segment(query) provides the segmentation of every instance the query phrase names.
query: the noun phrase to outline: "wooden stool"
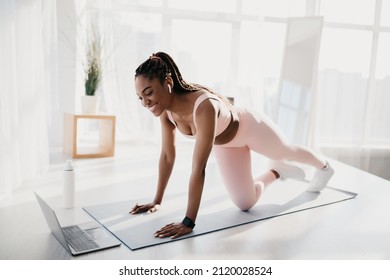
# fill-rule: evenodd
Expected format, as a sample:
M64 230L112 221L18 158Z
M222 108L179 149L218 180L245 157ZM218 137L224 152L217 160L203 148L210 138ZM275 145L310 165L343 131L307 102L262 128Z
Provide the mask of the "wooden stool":
M114 115L98 114L76 114L65 112L64 115L64 139L63 144L64 152L74 158L86 158L109 157L114 156L115 144L115 124L116 118ZM98 124L98 137L97 146L84 147L78 146L78 135L80 134L79 123L81 119L90 120L96 120Z

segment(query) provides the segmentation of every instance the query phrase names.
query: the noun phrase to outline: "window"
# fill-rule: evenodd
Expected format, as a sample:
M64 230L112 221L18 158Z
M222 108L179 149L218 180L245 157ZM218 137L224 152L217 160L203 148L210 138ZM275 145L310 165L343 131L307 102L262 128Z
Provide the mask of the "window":
M262 25L259 21L243 20L240 26L240 40L236 47L239 49L239 54L237 74L233 77L237 77L237 82L238 88L229 95L236 98L236 104L239 105L240 103L251 104L255 107L262 108L264 104L264 98L259 93L263 86L263 82L261 76L263 78L266 67L263 62L265 57L264 55L265 49L264 50L265 38L262 29Z
M370 133L373 143L380 145L389 144L388 142L390 138L390 127L387 123L379 122L378 120L390 120L390 112L389 108L390 102L390 60L388 52L390 48L390 33L382 33L379 38L378 50L376 68L375 91L372 108L372 119Z
M318 132L317 137L320 143L324 145L359 145L370 146L390 144L390 129L384 126L385 120L389 119L390 115L387 108L390 104L389 93L390 87L390 63L387 51L390 47L390 33L378 31L380 26L375 26L375 15L375 5L382 3L381 22L385 23L387 19L383 16L386 10L390 8L389 1L375 1L371 0L359 1L345 0L341 1L332 0L328 1L321 1L321 14L325 16L325 26L323 33L320 55L318 89L319 93L318 104L319 123L321 128ZM344 25L344 23L353 23L357 26ZM375 66L375 72L370 71Z
M237 0L212 0L214 1L206 0L195 0L197 1L189 0L168 0L168 6L169 8L186 10L193 11L217 12L220 13L235 13L237 6Z
M284 46L286 27L284 23L264 22L262 28L261 56L263 65L264 88L264 92L265 100L264 108L267 114L272 115L274 110L275 99L277 98L277 94L279 83L279 78L281 70Z
M231 57L231 24L225 23L194 20L184 20L174 19L172 22L172 49L175 51L172 54L177 62L184 78L189 82L195 82L210 86L216 90L221 91L221 87L228 82ZM218 40L215 39L217 33Z
M352 0L325 0L320 2L320 15L325 16L325 21L330 22L371 25L374 23L375 5L376 0L358 0L360 1Z
M177 62L186 80L207 85L224 94L235 97L237 103L241 105L252 105L265 110L267 114L272 114L280 75L287 17L315 16L320 15L324 16L324 26L320 49L319 72L317 85L319 94L317 112L320 129L316 133L316 140L320 143L346 144L364 141L366 143L390 143L388 129L370 124L390 117L385 108L389 101L386 93L390 91L388 57L390 26L390 1L364 0L294 0L218 0L214 1L166 0L141 0L135 1L115 0L109 5L104 5L105 13L110 15L111 24L115 26L113 35L114 45L118 45L110 92L123 92L123 95L110 105L122 107L118 111L126 112L122 121L144 128L150 117L137 102L133 92L132 79L128 79L132 74L133 68L154 52L162 50L171 54ZM154 129L159 127L150 123L146 129ZM118 118L118 127L121 127L121 118ZM381 3L381 9L376 8Z
M265 0L243 0L242 3L242 10L244 14L248 14L259 15L267 17L282 17L280 18L293 17L304 16L306 8L306 0L296 0L292 1L288 0L271 0L273 1Z
M324 28L323 31L319 65L319 70L332 69L346 73L358 73L367 78L369 73L372 37L372 33L368 31L339 29L331 28Z
M386 26L390 26L390 16L389 18L390 12L390 1L386 0L382 0L381 13L381 25Z

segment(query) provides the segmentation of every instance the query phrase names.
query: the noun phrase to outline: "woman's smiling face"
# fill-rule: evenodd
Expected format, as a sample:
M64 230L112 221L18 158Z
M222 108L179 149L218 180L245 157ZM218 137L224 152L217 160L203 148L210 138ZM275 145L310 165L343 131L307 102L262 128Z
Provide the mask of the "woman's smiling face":
M140 100L142 105L145 107L157 117L161 115L164 112L169 101L170 100L168 90L168 82L164 81L162 85L158 78L150 79L146 77L142 76L138 76L135 80L135 87L136 93Z

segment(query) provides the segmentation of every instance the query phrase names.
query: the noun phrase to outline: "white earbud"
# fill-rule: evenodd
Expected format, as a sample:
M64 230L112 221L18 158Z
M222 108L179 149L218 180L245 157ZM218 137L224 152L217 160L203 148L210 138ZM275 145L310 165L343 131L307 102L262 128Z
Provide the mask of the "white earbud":
M172 90L170 85L168 83L168 92L171 93L172 93Z

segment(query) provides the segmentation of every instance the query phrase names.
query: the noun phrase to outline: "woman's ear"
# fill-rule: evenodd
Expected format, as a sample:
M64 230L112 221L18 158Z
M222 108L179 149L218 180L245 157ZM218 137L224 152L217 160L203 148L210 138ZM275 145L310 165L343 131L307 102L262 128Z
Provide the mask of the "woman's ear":
M169 93L171 93L173 86L173 81L171 77L170 76L166 78L166 81L168 88Z

